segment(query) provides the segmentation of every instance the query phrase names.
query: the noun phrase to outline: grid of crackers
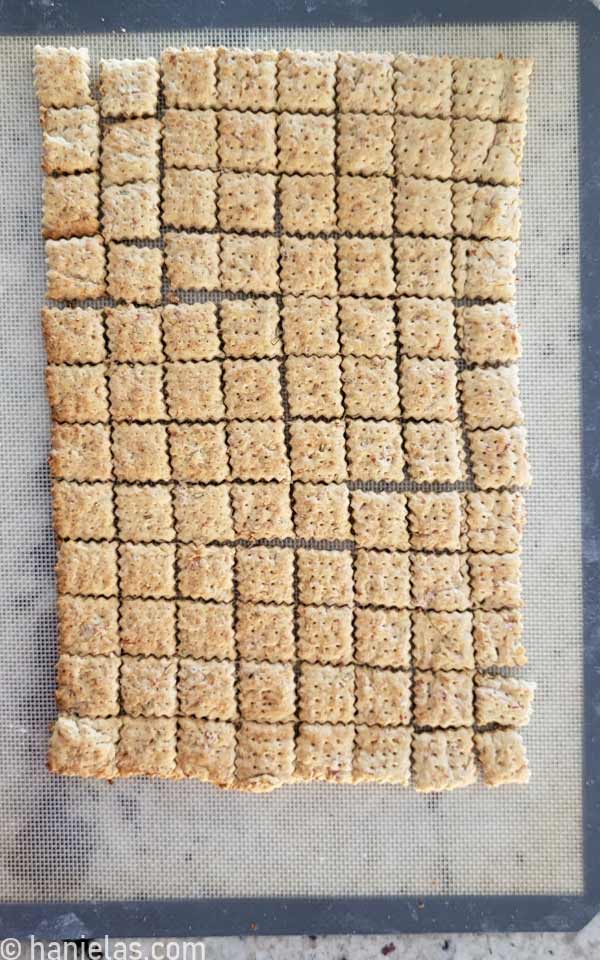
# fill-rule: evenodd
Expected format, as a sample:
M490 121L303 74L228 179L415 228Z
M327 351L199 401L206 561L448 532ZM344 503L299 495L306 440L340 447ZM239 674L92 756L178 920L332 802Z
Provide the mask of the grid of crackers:
M519 190L531 62L521 60L223 49L165 49L159 59L100 60L98 89L92 88L87 49L37 47L34 72L42 123L43 223L47 263L47 302L43 314L52 433L50 460L57 553L59 656L49 767L56 773L112 779L133 776L196 778L227 788L260 791L297 781L394 783L424 791L524 782L530 774L520 728L529 721L534 685L514 674L527 661L523 638L520 547L526 515L522 491L530 481L517 366L521 344L514 306L520 215Z

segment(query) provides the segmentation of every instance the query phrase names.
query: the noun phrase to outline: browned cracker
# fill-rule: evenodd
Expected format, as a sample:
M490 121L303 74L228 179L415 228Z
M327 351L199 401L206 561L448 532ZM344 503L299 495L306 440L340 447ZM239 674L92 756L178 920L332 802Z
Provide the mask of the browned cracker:
M392 419L399 416L400 412L396 363L393 359L376 357L343 357L342 362L342 375L345 411L348 417L373 417L381 419Z
M523 623L521 611L517 608L497 611L476 610L473 615L473 633L476 662L479 668L524 666L528 660L523 642Z
M177 689L178 708L181 715L214 720L233 720L237 713L235 691L235 665L227 661L208 661L186 658L182 658L179 662Z
M68 363L100 363L107 357L103 337L102 311L92 309L43 307L42 312L42 325L48 362L57 364Z
M455 551L460 550L463 521L460 496L457 492L428 492L420 491L408 493L408 504L411 547L416 550Z
M51 476L70 480L87 481L106 480L110 478L112 469L109 427L101 424L62 424L54 423L52 427L49 463Z
M221 165L224 169L242 172L275 173L277 168L276 135L276 115L272 113L256 113L223 110L218 112L218 152Z
M406 608L410 607L410 580L409 559L407 553L399 552L359 549L356 554L355 567L355 587L357 604L364 606L376 606Z
M342 383L339 357L295 357L287 357L285 365L287 388L291 416L339 418L343 415L342 398Z
M339 111L343 113L354 112L367 114L392 112L394 105L394 86L393 57L388 54L348 52L338 54L337 77L337 104Z
M373 176L367 177L343 175L337 178L337 212L338 228L340 232L357 235L391 236L393 221L392 211L393 191L391 178L383 176Z
M469 671L446 670L437 672L429 670L425 671L416 670L413 685L414 718L416 725L423 727L439 727L443 728L468 726L473 723L473 674Z
M298 715L301 721L312 723L351 723L355 714L354 689L354 667L301 663L298 686Z
M344 421L323 422L319 421L297 420L291 422L289 429L290 433L290 450L291 468L294 479L304 481L339 482L347 479L345 452Z
M240 714L244 720L263 722L286 722L294 719L295 703L295 686L294 669L291 664L246 661L242 660L239 665L238 678L238 695Z
M450 117L452 112L452 60L447 57L423 57L401 52L394 61L396 108L399 113L420 117Z
M369 725L396 726L411 723L411 679L408 671L384 669L368 666L357 666L355 673L356 701L356 722Z
M277 69L278 91L278 110L302 113L333 113L335 106L335 82L336 54L328 51L318 52L310 51L306 52L286 49L279 54Z
M277 53L273 51L260 51L256 52L248 50L219 48L217 55L217 98L220 105L230 109L271 111L276 107Z
M280 263L281 289L283 294L302 295L310 295L320 297L332 297L337 291L336 262L336 248L334 239L302 238L283 236L280 242Z
M515 187L495 186L461 182L453 184L452 190L454 229L457 234L467 237L514 240L518 240L520 229L520 207L519 190Z
M211 782L221 786L230 785L233 780L235 752L235 727L231 722L215 721L192 718L181 718L177 725L177 771L184 776L198 780Z
M395 358L397 349L396 343L394 301L377 298L366 298L344 297L339 301L339 320L341 344L341 352L346 355Z
M476 772L473 749L473 733L471 729L458 729L454 730L437 730L430 732L421 732L413 734L412 757L412 781L416 790L424 792L450 790L471 785L476 779Z
M475 666L472 629L472 614L468 612L450 612L414 611L412 615L413 633L413 664L419 670L445 671L450 670L472 670Z
M446 300L412 297L402 297L397 300L398 325L401 351L403 355L435 359L451 359L457 356L454 327L454 308L452 303Z
M233 479L260 481L261 480L289 480L290 472L287 456L283 421L233 421L228 424L227 431L228 448L231 471Z
M121 641L123 652L133 656L174 657L176 644L176 613L175 602L171 600L143 599L127 599L121 601L119 622Z
M393 783L397 785L407 786L410 779L410 763L411 731L404 727L385 727L358 725L356 729L353 763L353 782L358 783L366 782Z
M87 543L76 541L64 541L58 545L56 571L58 593L80 596L110 597L118 594L117 578L117 545L111 542Z
M334 174L335 136L335 121L333 117L321 115L305 115L298 113L283 112L278 116L277 129L278 161L279 172L290 174Z
M449 182L409 176L399 176L395 182L395 228L399 233L438 237L451 237L453 230L452 186Z
M228 484L218 484L205 486L180 484L175 486L173 497L175 524L178 540L185 542L210 542L234 539L232 512Z
M294 773L294 723L270 723L242 722L237 736L235 774L235 787L254 792L269 791L291 781Z
M42 130L42 170L47 174L68 174L94 170L98 168L99 156L100 134L97 107L89 105L70 108L41 108L40 119Z
M52 300L80 300L101 298L105 293L105 247L100 237L90 237L54 240L47 240L45 246L47 262L47 297Z
M108 259L108 292L114 299L143 304L153 305L159 303L161 299L162 267L163 254L159 248L131 246L124 243L111 242L109 246Z
M253 482L232 485L231 492L234 515L234 526L236 537L249 541L265 539L279 539L284 540L293 536L293 526L289 484L274 482Z
M53 419L59 422L78 423L90 423L107 422L109 418L106 382L106 368L104 364L84 365L78 366L49 364L46 369L46 388Z
M273 294L279 291L278 263L279 253L279 239L274 237L231 235L223 235L221 239L221 286L223 290L246 293L263 294Z
M273 298L253 300L223 300L220 309L220 330L223 342L225 356L237 358L266 358L276 356L282 351L278 334L279 312L277 301Z
M169 777L174 773L176 760L176 740L177 724L174 718L123 717L117 749L117 760L119 777L136 776Z
M345 551L317 550L301 548L297 552L298 564L298 585L300 602L304 604L324 604L342 606L352 604L353 594L353 578L352 553Z
M522 494L505 491L494 491L490 492L470 492L465 495L468 545L471 550L503 553L518 550L521 543L525 522L525 503Z
M127 305L109 308L105 312L109 349L111 360L121 363L160 363L164 360L161 335L161 311L155 308L139 307Z
M526 448L526 435L523 427L513 427L488 430L475 430L468 433L472 468L476 487L483 489L495 489L507 486L527 486L532 482Z
M534 61L522 59L506 59L499 57L482 59L458 59L454 61L452 109L453 117L499 121L525 121L527 116L527 101L530 75Z
M524 744L521 736L516 730L506 729L496 730L475 734L475 745L478 759L481 765L485 784L493 787L509 783L528 783L530 775Z
M180 656L206 660L233 660L235 656L233 609L233 603L217 603L212 601L180 600L177 604L177 622L178 652Z
M224 172L218 176L217 200L219 224L223 229L238 232L273 232L275 228L275 190L276 178L271 174Z
M212 170L192 170L171 168L164 171L162 189L162 220L165 225L185 229L210 230L216 226L216 198L217 176Z
M409 544L406 511L406 496L402 493L355 490L351 492L352 516L352 526L357 545L366 547L408 550Z
M120 720L116 718L104 719L79 718L61 715L57 719L52 727L48 758L48 765L51 772L66 775L112 779L118 775L116 764L116 750L120 725Z
M169 441L173 478L182 481L207 483L214 482L221 482L229 477L229 469L224 424L173 424L169 426Z
M472 591L472 598L474 606L489 610L518 607L522 605L521 586L521 565L520 554L516 552L511 554L485 553L470 553L469 558L469 563Z
M233 579L234 551L232 547L197 544L184 544L177 547L177 584L180 595L192 599L212 600L220 602L230 602L233 598Z
M394 122L394 154L396 176L421 177L439 180L448 180L452 175L452 125L450 120L396 115Z
M393 150L393 118L389 114L384 115L353 113L355 114L340 114L337 118L337 142L336 159L340 174L374 175L379 174L391 175L394 171Z
M294 553L290 548L257 546L259 547L237 547L236 552L236 579L239 596L242 601L291 604L293 600L293 579Z
M173 521L171 492L168 486L119 484L115 486L116 507L115 507L120 539L130 542L143 542L170 541L176 538Z
M210 360L220 355L220 351L216 315L216 305L210 301L190 304L167 305L162 308L162 327L165 355L170 360L188 361L193 360Z
M239 360L226 360L223 366L224 390L227 415L230 419L251 420L282 419L283 415L279 365L276 360L267 360L243 359Z
M349 513L349 493L345 484L305 483L295 482L293 491L294 507L294 521L297 536L304 539L329 540L348 540L351 536Z
M116 536L113 509L112 483L82 483L62 480L52 482L52 498L54 529L57 537L78 540L110 540Z
M158 421L166 418L166 411L162 391L163 369L161 365L147 364L112 364L109 369L110 407L112 419L119 421Z
M394 240L396 263L397 291L401 295L434 298L451 298L453 294L452 259L452 250L450 241L446 239L413 237L399 237Z
M131 182L150 181L159 181L159 147L161 131L160 121L153 119L133 119L108 125L103 130L101 163L103 186L120 185Z
M37 96L41 107L72 108L91 103L90 86L90 69L89 50L85 48L43 46L35 45L34 50L34 77Z
M519 186L521 180L521 168L525 137L525 123L497 123L490 121L459 119L453 122L452 130L453 176L455 180Z
M393 295L395 289L393 263L392 244L391 239L379 238L340 237L337 242L337 262L339 273L339 288L342 295L385 297Z
M462 439L457 423L445 422L416 422L404 424L404 450L408 471L412 480L419 483L426 482L452 483L462 479L464 473Z
M496 301L509 301L514 299L516 287L516 263L518 247L512 240L466 240L458 238L453 241L453 257L455 294L457 298L477 299Z
M402 481L404 474L404 462L401 423L357 419L347 421L346 426L347 448L349 476L351 480L383 480Z
M190 110L216 106L216 48L206 47L201 49L184 47L182 48L167 48L162 51L160 61L163 94L168 107L182 107Z
M284 296L283 301L282 317L283 325L283 336L286 353L291 355L336 356L339 350L337 327L337 300L321 297L304 297Z
M94 718L114 716L118 713L119 658L113 655L108 655L103 657L62 654L59 658L56 669L56 701L59 712Z
M154 58L133 60L100 60L100 77L99 81L100 107L103 116L112 117L141 117L156 114L157 107L159 79L158 64Z
M492 369L477 367L463 371L460 376L462 407L466 424L468 428L511 427L523 422L523 414L519 392L518 368L514 365Z
M466 558L458 553L443 554L413 553L411 557L412 591L413 605L419 608L442 611L466 610L470 604L469 575Z
M475 714L477 725L497 724L501 726L516 727L524 726L529 722L535 689L534 683L511 677L478 674L475 678Z
M294 621L294 608L290 605L238 603L236 611L236 644L238 654L242 659L273 662L292 662L295 658Z
M83 173L56 177L44 177L43 188L44 193L42 223L42 232L44 237L54 239L76 237L91 236L99 232L99 181L97 173Z
M165 168L209 169L214 171L218 166L217 146L217 114L211 110L190 110L166 109L162 119L162 132L163 136L162 151Z
M315 234L334 231L337 225L336 214L335 179L333 175L285 175L280 176L279 189L279 197L282 229L287 233L296 234Z
M115 477L120 480L129 481L157 481L169 479L171 474L167 450L167 432L165 426L158 424L136 424L118 423L112 427L112 442Z
M101 597L76 597L64 595L57 597L58 632L59 652L82 655L103 655L120 652L120 644L119 603L116 597L107 598Z
M220 288L219 260L219 235L206 233L166 232L165 237L165 260L167 276L171 287L186 290L216 290Z
M348 724L338 724L326 722L317 724L301 723L296 742L296 758L295 777L300 780L323 780L335 783L350 783L352 778L354 727Z
M407 610L401 610L377 608L357 608L354 613L355 660L359 663L382 667L409 668L411 664L411 626L410 615Z
M119 568L121 595L126 597L172 598L175 593L175 545L166 543L156 544L126 544L119 546Z
M173 658L167 657L158 658L153 656L137 657L124 655L121 662L120 677L120 702L126 714L135 717L173 717L178 711L176 688L177 662Z
M304 662L327 664L346 664L351 662L353 650L352 608L348 607L309 606L301 605L297 611L298 657Z
M521 347L519 330L514 308L511 304L498 303L474 305L458 308L456 314L456 322L458 337L464 359L468 363L481 364L508 363L516 361L521 356Z
M418 420L455 420L458 416L456 363L452 360L439 360L403 357L400 367L401 402L403 417Z

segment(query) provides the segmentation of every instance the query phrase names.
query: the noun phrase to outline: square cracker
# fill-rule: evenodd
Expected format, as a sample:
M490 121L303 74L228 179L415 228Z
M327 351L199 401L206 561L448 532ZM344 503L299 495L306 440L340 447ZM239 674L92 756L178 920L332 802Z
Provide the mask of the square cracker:
M464 475L462 438L458 424L451 422L419 422L404 424L404 450L408 471L411 479L418 483L453 483L462 479Z
M42 324L47 358L49 363L62 364L101 363L106 357L102 312L96 309L43 307L42 312Z
M40 108L40 118L42 133L42 170L47 174L69 174L97 170L99 159L100 133L97 106L85 105L80 107L68 108Z
M466 558L458 553L443 554L413 553L411 557L412 591L413 606L426 610L449 611L464 611L470 606L469 573Z
M175 526L178 540L185 542L209 542L235 539L229 489L227 484L219 484L203 486L179 484L173 490Z
M384 297L392 296L395 289L392 244L391 239L379 238L340 237L337 242L337 263L339 274L339 290L342 295Z
M220 110L218 114L218 155L223 169L241 172L275 173L277 169L276 133L276 115L272 113L258 113Z
M119 480L156 482L169 479L171 475L167 446L167 430L163 424L138 424L118 423L112 427L112 443L115 478Z
M356 722L369 725L392 726L407 725L411 719L411 679L408 671L384 669L367 666L357 666L355 673L356 701Z
M410 574L408 553L366 549L361 548L356 552L355 567L355 580L356 600L359 605L390 607L401 609L410 607Z
M180 421L194 420L217 421L225 417L225 409L221 386L221 364L216 360L211 361L196 361L173 362L165 364L165 387L167 406L170 418Z
M222 289L228 291L269 295L279 291L279 239L275 237L236 235L222 235L220 255L221 285Z
M494 239L519 240L521 214L519 190L515 187L484 185L462 182L457 182L452 187L454 229L456 233L464 237L469 237Z
M337 300L329 298L309 296L304 297L284 296L283 301L282 317L285 352L289 355L335 357L339 351L337 324Z
M102 364L76 366L64 364L48 364L45 374L47 395L53 419L58 422L81 423L107 422L109 418L106 379L106 366Z
M124 243L111 242L109 246L108 259L108 292L114 299L129 302L152 305L160 303L162 292L162 252L159 248L131 246Z
M110 407L112 419L116 421L156 421L166 419L166 410L163 395L163 367L158 364L111 364L109 371Z
M471 729L457 729L415 733L413 737L412 754L412 781L416 790L424 792L448 790L471 785L476 779L476 771L473 748L473 733Z
M530 778L530 773L524 744L521 736L516 730L496 730L475 734L475 746L478 759L482 769L484 784L494 787L510 783L527 783Z
M213 302L199 302L191 304L166 305L162 309L162 330L164 341L164 351L168 360L190 361L191 360L212 360L221 354L217 325L216 306Z
M523 59L506 59L499 57L495 59L458 59L454 61L452 111L454 117L498 121L525 121L527 117L527 102L530 76L534 61Z
M238 697L240 713L244 720L274 723L294 720L295 706L295 683L293 664L257 662L241 660L238 669Z
M453 179L474 182L519 186L521 180L521 169L524 146L526 125L521 123L497 123L490 121L459 119L453 122L452 129Z
M345 356L342 360L342 377L345 409L347 417L373 417L377 419L392 419L399 416L400 411L396 362L391 358Z
M162 342L161 319L161 311L155 308L138 308L132 305L122 305L122 306L107 308L105 314L110 357L114 361L121 363L158 364L164 360Z
M76 300L97 299L103 297L106 291L105 276L105 248L101 237L89 237L54 240L46 240L45 249L47 264L47 297L51 300Z
M521 570L521 561L520 554L516 552L509 554L487 553L470 553L469 561L473 606L489 610L518 607L522 605Z
M174 657L176 644L176 611L175 602L171 600L143 599L127 599L120 602L120 628L122 649L124 653L134 656Z
M453 241L453 257L455 294L457 298L475 299L497 301L510 301L514 299L516 288L516 263L518 247L512 240L467 240L458 238Z
M492 667L510 667L523 666L528 662L523 639L523 623L521 611L517 608L508 610L492 611L476 610L473 615L473 635L477 668L484 669Z
M297 420L291 422L289 429L290 437L290 451L292 475L295 480L332 483L347 479L345 452L344 421L332 421L330 422Z
M420 491L408 493L410 540L412 548L418 550L434 550L457 551L461 549L463 521L461 500L458 492L428 492Z
M475 430L467 433L473 473L476 487L482 489L493 489L516 486L527 486L532 482L526 447L526 435L523 427L513 427L487 430Z
M65 175L58 177L44 177L43 186L43 201L42 232L44 237L54 239L76 237L91 236L99 232L99 180L97 172Z
M353 725L326 722L317 724L301 723L296 742L296 762L295 775L298 780L323 780L335 783L349 783L352 779L354 729Z
M510 363L515 361L521 356L521 344L518 324L515 315L514 307L510 304L497 303L474 305L458 308L456 314L456 322L458 337L464 360L471 364L483 364Z
M448 239L413 237L399 237L394 240L396 262L397 291L400 295L434 298L449 298L453 297L452 248L451 243Z
M225 429L223 424L171 424L168 431L173 478L180 481L207 483L213 482L219 483L229 478L229 465L227 453Z
M205 660L235 660L235 648L233 604L229 602L219 603L213 601L181 600L177 602L177 620L178 654L183 657Z
M322 52L305 52L285 49L279 54L277 70L278 90L278 101L277 106L279 110L313 114L320 113L332 114L335 110L336 54L328 51Z
M240 789L255 792L268 791L292 780L294 771L294 753L295 747L293 723L260 723L247 721L242 723L237 735L235 775L235 785Z
M171 490L166 486L131 484L120 484L115 486L116 505L115 510L118 523L120 539L130 542L145 542L170 541L175 538L175 531L173 522Z
M171 777L175 770L177 721L173 718L123 717L117 749L117 760L119 777L142 776Z
M91 103L90 86L90 67L89 50L85 48L42 46L36 45L34 49L34 77L36 92L41 107L70 108L78 107Z
M354 667L301 663L298 686L298 716L302 722L325 724L330 723L351 723L355 715L354 688Z
M234 725L230 722L206 720L193 718L180 718L177 725L177 771L185 777L211 782L221 786L230 785L234 777L234 768L236 733Z
M380 298L364 298L346 297L339 300L339 322L342 354L358 356L395 358L397 350L395 327L394 301Z
M333 174L335 155L335 121L333 117L322 115L306 115L299 113L282 112L278 117L277 127L278 160L279 172L290 174Z
M61 480L52 483L52 501L54 530L57 537L66 539L83 540L110 540L116 536L114 517L112 483L83 483Z
M253 482L232 485L231 492L234 514L234 528L236 537L249 541L276 539L284 540L293 537L293 526L289 484L276 482Z
M491 724L496 724L500 726L517 727L523 726L529 723L536 684L512 677L477 674L475 678L475 714L477 725L484 726Z
M87 481L110 480L112 469L109 427L102 424L62 424L54 423L52 426L49 462L51 476L68 480Z
M452 60L447 57L422 57L401 52L394 60L396 108L399 113L419 117L434 117L449 118L452 112Z
M349 664L353 657L353 638L352 609L348 607L309 606L301 605L297 611L298 656L300 660L311 663L332 664Z
M225 230L238 232L275 232L275 208L276 178L271 174L251 173L221 172L218 179L218 215L219 225Z
M337 291L336 258L336 248L334 239L311 238L282 236L280 243L280 269L281 289L283 294L306 295L321 297L330 297L335 295Z
M175 595L175 546L169 543L153 544L136 544L124 543L119 546L119 568L121 595L127 597L169 599Z
M458 388L455 360L436 360L428 358L411 358L405 357L401 359L400 370L401 398L402 413L405 418L425 421L434 420L441 421L458 419L458 405L457 396Z
M268 358L280 355L281 347L278 331L279 319L279 308L275 298L264 298L266 299L224 300L220 307L220 331L226 356L236 358Z
M359 113L393 113L394 101L394 84L393 57L389 54L349 53L338 54L337 75L337 109L342 113L354 112Z
M404 475L404 461L401 426L399 422L390 422L371 420L352 419L347 421L346 426L348 468L350 480L373 481L389 480L401 482Z
M352 514L352 526L357 545L365 547L407 550L409 545L406 511L406 496L402 493L387 491L380 492L359 490L353 490L351 494Z
M473 722L473 674L469 671L446 670L437 672L429 670L425 671L416 670L414 677L413 689L414 717L415 723L421 727L444 728L470 726Z
M392 232L393 220L392 212L393 190L391 178L384 176L372 176L366 177L342 175L337 178L337 212L338 228L340 232L358 235L390 236Z
M232 662L213 660L209 661L187 658L180 658L177 687L178 712L184 716L192 716L198 718L227 721L234 719L237 713L235 683L235 666Z
M339 418L343 415L340 361L338 357L292 357L286 358L285 371L290 412L293 417Z
M390 783L407 786L410 778L411 730L404 727L388 727L357 725L356 730L353 761L353 782L358 783L367 782Z
M231 602L233 598L233 579L234 551L233 547L196 544L178 545L177 553L178 567L177 573L178 589L182 597L221 602Z
M516 551L520 548L526 518L524 497L519 492L491 491L489 492L470 492L465 495L468 545L471 550L502 553Z
M274 360L240 359L242 360L226 360L223 365L225 403L228 419L252 420L282 419L283 409L281 397L280 371L278 362Z
M115 597L77 597L62 595L57 597L58 632L59 652L82 655L104 655L112 653L119 653L120 647L119 612L119 600Z
M450 612L414 611L412 615L413 633L413 664L419 670L445 671L450 670L472 670L475 665L473 649L472 622L473 618L471 612Z
M216 198L217 176L212 170L191 170L170 168L164 171L162 187L162 220L165 225L186 229L209 230L216 226Z
M290 478L290 472L287 456L284 425L282 420L275 421L233 421L228 424L227 435L230 466L233 479L260 481L276 480L282 481Z
M162 154L165 167L211 170L216 170L218 166L217 141L217 114L212 110L194 110L166 109L162 119Z
M411 177L420 177L439 180L448 180L452 175L452 125L450 120L397 115L394 122L394 145L395 171L397 176Z
M282 228L287 233L304 235L333 232L337 227L336 212L335 177L331 175L284 175L279 178L279 198Z
M435 359L452 359L457 356L454 325L454 305L448 300L411 297L400 297L397 301L398 324L401 354L411 357L419 357Z
M240 600L255 603L268 603L289 604L293 602L293 584L294 552L290 548L257 546L259 547L237 547L236 552L236 582Z
M354 655L357 663L380 667L387 667L408 669L411 664L411 626L410 615L407 610L401 610L365 607L354 610Z
M116 718L104 719L78 718L70 716L59 716L52 727L48 756L48 767L51 772L66 775L112 779L118 775L116 764L116 751L120 725L120 720Z
M167 107L181 107L191 110L216 106L216 49L211 47L199 48L184 48L167 48L162 51L160 61L163 94Z
M515 426L522 423L524 418L519 393L518 369L516 364L493 369L480 367L463 370L460 376L462 407L464 418L468 428L495 428Z
M304 483L295 482L293 491L294 505L294 523L297 536L304 539L329 540L347 540L351 538L351 530L349 516L349 494L346 484Z
M345 606L353 603L353 577L352 554L347 551L317 550L301 548L297 551L298 569L298 589L300 602L304 604Z
M135 717L141 716L152 717L174 717L178 709L176 690L177 662L171 657L158 658L153 656L137 657L125 655L121 659L120 680L120 699L122 708L127 715Z
M443 238L453 236L453 217L452 186L449 182L409 176L401 176L396 179L394 225L399 233Z
M125 184L131 182L152 181L159 182L159 155L161 131L160 120L148 118L146 119L132 119L104 126L102 141L102 177L103 187Z
M100 60L99 68L100 72L99 85L101 114L106 117L142 117L155 114L157 110L159 78L158 62L153 58L135 60L123 59Z
M118 696L119 678L119 658L113 655L100 656L82 656L63 654L58 659L56 670L56 702L59 712L73 714L83 717L107 717L116 715L119 710Z
M294 608L290 605L282 605L259 603L238 603L236 610L236 644L238 654L242 659L272 662L292 662L295 658L294 615Z
M165 261L168 280L171 288L187 290L204 290L211 291L220 289L220 249L219 236L215 234L203 233L167 232L165 236Z
M259 51L219 48L217 55L217 98L221 106L231 109L259 111L271 111L275 109L277 96L277 54L273 51Z
M373 175L390 175L394 172L393 149L393 117L388 114L383 115L354 113L341 114L337 118L337 144L336 159L340 174Z

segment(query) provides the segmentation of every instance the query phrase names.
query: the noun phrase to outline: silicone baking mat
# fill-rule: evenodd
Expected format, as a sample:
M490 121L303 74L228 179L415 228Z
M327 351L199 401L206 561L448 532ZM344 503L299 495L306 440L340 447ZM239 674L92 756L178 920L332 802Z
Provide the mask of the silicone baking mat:
M573 21L556 22L295 29L208 29L180 32L0 38L0 244L2 403L0 438L3 453L2 556L3 667L0 677L3 851L0 861L0 900L36 904L61 901L68 916L70 902L224 898L418 897L502 895L576 897L584 893L582 774L583 609L581 559L578 75L578 25ZM56 651L52 538L47 464L49 425L43 381L44 357L39 319L44 287L43 247L40 238L39 132L31 74L32 50L35 42L89 47L92 58L154 56L165 46L219 44L247 47L394 51L480 56L534 57L522 199L524 215L517 304L525 350L520 370L534 479L524 549L526 640L530 662L522 675L538 681L536 709L525 735L532 771L531 785L492 791L481 786L447 795L422 795L388 786L295 786L261 797L225 793L199 783L132 781L111 784L51 777L44 768L48 725L54 715L53 674Z

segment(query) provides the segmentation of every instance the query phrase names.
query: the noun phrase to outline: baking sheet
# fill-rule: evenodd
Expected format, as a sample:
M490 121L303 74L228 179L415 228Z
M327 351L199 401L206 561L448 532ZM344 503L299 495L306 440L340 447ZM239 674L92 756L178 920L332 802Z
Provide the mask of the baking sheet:
M50 526L47 467L48 421L43 385L44 358L38 317L43 294L43 261L39 230L39 138L31 79L32 38L0 39L0 198L0 284L4 309L0 330L3 400L0 428L5 484L2 501L4 669L0 678L0 700L5 729L0 742L4 773L0 793L7 828L0 873L0 898L14 901L310 895L441 894L577 894L583 891L581 786L582 656L579 471L579 275L577 84L577 26L565 21L559 24L466 25L345 29L231 31L40 38L36 42L89 46L93 58L155 55L166 45L219 43L255 47L408 51L475 56L511 55L535 57L523 191L524 219L517 302L525 348L520 374L536 485L528 498L529 519L524 552L528 676L538 681L537 704L526 738L533 774L531 786L490 792L481 787L428 798L391 787L294 786L265 797L229 795L197 783L122 782L111 785L50 778L44 768L48 723L54 714L52 683L56 654L52 539Z

